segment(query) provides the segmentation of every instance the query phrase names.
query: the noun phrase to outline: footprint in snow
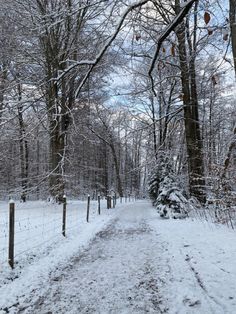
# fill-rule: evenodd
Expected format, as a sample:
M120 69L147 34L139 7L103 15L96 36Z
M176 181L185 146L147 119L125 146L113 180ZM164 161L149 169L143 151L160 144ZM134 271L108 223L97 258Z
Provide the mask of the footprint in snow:
M200 305L201 303L201 301L197 299L198 300L192 300L188 298L184 298L186 299L183 299L183 303L188 306L190 307L194 307Z

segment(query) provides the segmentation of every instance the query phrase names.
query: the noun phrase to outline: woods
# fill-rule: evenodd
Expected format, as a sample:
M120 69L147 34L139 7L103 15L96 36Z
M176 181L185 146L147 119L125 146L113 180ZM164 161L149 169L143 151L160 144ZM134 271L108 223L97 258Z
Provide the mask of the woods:
M0 296L0 313L236 313L235 293L236 223L236 0L0 0Z
M24 200L50 197L61 201L64 193L74 198L88 194L95 198L100 193L105 195L112 189L121 197L130 194L145 198L148 194L148 182L162 162L167 157L175 179L173 185L184 192L186 199L193 197L201 203L221 198L235 199L235 58L236 54L235 1L191 1L169 0L164 3L158 0L130 1L110 1L14 0L10 2L1 1L0 94L0 161L0 195L4 200L11 196Z

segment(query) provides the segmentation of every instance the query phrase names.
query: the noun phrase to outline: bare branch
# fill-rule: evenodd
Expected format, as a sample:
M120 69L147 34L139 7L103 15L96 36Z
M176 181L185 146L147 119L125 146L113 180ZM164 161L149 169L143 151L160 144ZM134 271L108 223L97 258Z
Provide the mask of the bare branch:
M156 93L154 87L154 82L152 74L158 56L163 42L169 36L171 32L175 30L175 29L183 20L190 10L192 6L197 0L189 0L182 9L172 22L170 25L168 25L166 29L163 33L159 38L157 44L156 50L153 58L152 61L148 74L151 80L152 91L156 97Z
M61 79L64 75L76 67L80 66L81 65L89 65L89 69L82 80L77 89L75 95L77 97L85 83L90 75L90 74L94 68L102 58L109 47L116 38L123 25L124 22L128 14L135 9L144 5L149 2L151 1L149 0L142 0L144 1L139 1L128 7L123 14L118 24L116 29L113 34L107 42L103 47L94 60L85 60L78 62L75 63L65 70L57 79Z

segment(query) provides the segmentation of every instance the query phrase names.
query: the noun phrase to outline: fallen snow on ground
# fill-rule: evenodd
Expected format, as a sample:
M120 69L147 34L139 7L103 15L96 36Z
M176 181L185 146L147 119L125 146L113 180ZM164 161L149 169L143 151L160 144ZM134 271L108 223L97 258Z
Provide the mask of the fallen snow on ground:
M32 313L37 314L56 313L69 313L73 314L82 313L120 314L151 313L200 313L229 314L236 313L236 269L235 265L236 255L236 234L229 229L189 219L183 220L163 220L159 218L154 208L146 201L141 201L134 204L127 204L94 219L88 224L84 224L79 235L72 235L52 248L50 252L23 268L16 278L11 282L7 281L0 289L0 313Z
M18 277L23 278L35 268L40 272L44 270L43 264L52 268L59 262L63 262L64 258L68 259L72 254L78 250L78 245L84 245L102 228L106 225L121 206L126 206L126 203L122 204L117 204L116 210L107 210L105 200L101 202L101 216L98 215L98 205L96 201L91 201L90 208L89 223L86 222L87 203L83 201L68 201L67 207L66 224L66 238L62 236L62 205L40 201L23 203L17 202L15 208L15 269L12 271L7 262L8 258L8 234L9 230L8 215L8 203L4 202L0 202L0 288L13 281ZM3 299L0 292L0 304Z
M65 239L62 235L62 219L63 205L60 205L42 201L30 201L25 203L16 202L15 207L15 239L14 243L15 251L15 260L16 272L20 269L24 268L27 264L31 263L47 254L56 246L64 244ZM86 221L87 202L83 201L69 201L67 202L66 225L65 231L67 240L81 235L81 231L91 230ZM9 273L8 258L9 221L9 206L7 202L0 202L0 287L3 281L10 277L14 272ZM89 221L98 225L103 225L104 220L110 219L111 210L107 210L105 200L101 201L101 211L102 215L98 217L98 205L97 201L91 201L90 206L90 210Z
M236 313L236 248L236 232L225 227L207 223L203 223L196 220L165 220L161 221L156 219L149 224L158 230L159 234L159 240L166 243L162 258L164 258L169 266L169 276L165 283L167 288L166 295L168 297L169 309L169 313L208 313L217 314Z

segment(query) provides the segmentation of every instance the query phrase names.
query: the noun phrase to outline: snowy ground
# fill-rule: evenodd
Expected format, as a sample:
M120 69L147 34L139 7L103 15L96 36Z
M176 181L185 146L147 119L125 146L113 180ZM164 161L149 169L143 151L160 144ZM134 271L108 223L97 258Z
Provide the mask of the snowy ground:
M16 202L15 207L15 270L11 271L7 262L8 258L9 208L8 202L0 202L0 287L4 284L18 276L28 265L33 264L44 256L54 252L55 247L59 248L64 246L68 241L77 241L82 235L88 239L104 226L105 223L110 220L115 211L106 209L106 200L101 201L101 216L98 215L98 206L97 201L91 201L90 207L89 224L86 221L87 201L72 201L68 200L67 204L66 225L66 239L62 235L62 205L54 204L42 201L35 201L24 203ZM117 208L126 205L118 203Z
M55 313L69 313L73 314L82 313L120 314L151 313L210 313L219 314L236 313L236 269L235 265L236 255L236 233L226 228L190 220L161 220L148 202L141 201L134 204L129 204L106 213L84 225L79 236L70 236L63 242L52 248L50 252L25 267L12 282L8 281L0 288L0 313L34 313L38 314Z

